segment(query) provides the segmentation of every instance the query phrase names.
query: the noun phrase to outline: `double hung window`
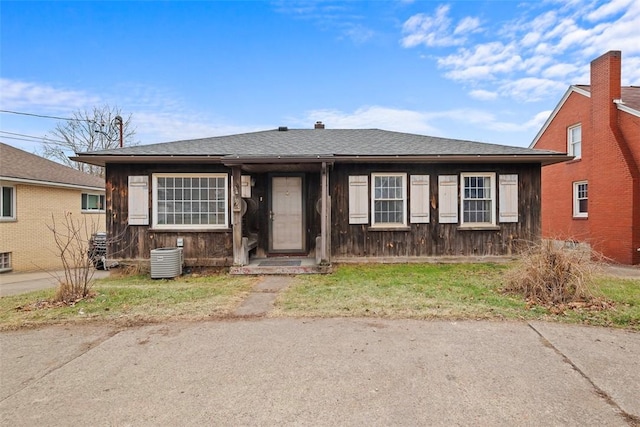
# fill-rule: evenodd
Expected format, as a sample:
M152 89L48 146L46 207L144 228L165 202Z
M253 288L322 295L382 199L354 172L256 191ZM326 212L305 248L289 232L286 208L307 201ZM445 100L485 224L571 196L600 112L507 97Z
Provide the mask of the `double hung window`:
M462 189L461 194L462 200L461 213L463 225L495 225L495 173L462 173L461 180Z
M568 143L567 150L568 154L575 157L576 159L581 158L581 125L579 124L568 128Z
M573 191L574 199L573 216L579 218L584 218L588 217L588 181L582 181L580 182L575 182Z
M402 226L406 225L406 206L407 202L406 191L406 174L402 173L377 173L372 175L372 195L371 199L373 216L372 221L372 226Z

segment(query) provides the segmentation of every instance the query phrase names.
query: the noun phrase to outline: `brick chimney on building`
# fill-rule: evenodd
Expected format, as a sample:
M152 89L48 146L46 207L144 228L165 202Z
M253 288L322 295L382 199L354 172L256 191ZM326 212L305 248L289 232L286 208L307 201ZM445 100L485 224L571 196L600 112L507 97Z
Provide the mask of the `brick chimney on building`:
M609 125L617 126L617 105L612 101L621 99L621 64L622 56L621 51L609 51L591 62L591 91L592 105L595 106L596 111L592 111L598 120L604 118Z
M323 121L316 121L314 125L314 129L325 129L325 125L321 122Z

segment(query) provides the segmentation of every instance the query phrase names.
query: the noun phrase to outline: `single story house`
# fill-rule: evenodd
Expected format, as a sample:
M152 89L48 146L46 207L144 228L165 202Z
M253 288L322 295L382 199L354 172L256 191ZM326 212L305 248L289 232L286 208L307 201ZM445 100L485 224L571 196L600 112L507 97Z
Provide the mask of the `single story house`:
M82 232L105 232L105 216L104 205L105 195L103 178L87 174L0 142L0 190L2 196L0 200L0 272L9 271L21 272L62 269L63 265L52 228L54 224L59 233L64 233L65 215L70 214L74 221L79 221L82 226ZM89 239L90 235L81 237Z
M149 261L151 249L182 246L186 265L242 266L257 258L291 256L315 258L318 265L350 260L371 261L404 260L446 256L495 256L516 254L521 242L540 239L540 192L541 166L572 159L564 153L371 129L327 129L318 121L312 129L289 129L283 126L274 130L82 153L72 159L106 167L106 210L109 239L108 257L117 261Z

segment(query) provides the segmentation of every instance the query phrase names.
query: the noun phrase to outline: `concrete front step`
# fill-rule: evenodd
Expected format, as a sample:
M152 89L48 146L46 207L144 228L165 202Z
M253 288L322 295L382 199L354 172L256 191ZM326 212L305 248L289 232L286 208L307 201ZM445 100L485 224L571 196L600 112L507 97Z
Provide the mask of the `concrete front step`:
M280 266L269 266L247 265L245 266L234 266L230 267L229 273L233 275L287 275L310 274L326 274L331 272L331 266L321 265Z

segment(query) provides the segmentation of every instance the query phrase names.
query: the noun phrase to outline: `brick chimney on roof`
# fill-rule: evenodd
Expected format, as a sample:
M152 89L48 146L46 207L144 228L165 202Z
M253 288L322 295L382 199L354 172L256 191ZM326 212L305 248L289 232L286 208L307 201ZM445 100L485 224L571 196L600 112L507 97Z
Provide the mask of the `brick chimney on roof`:
M316 121L314 125L314 129L325 129L325 125L321 122L323 121Z
M603 125L605 123L613 125L617 122L617 107L613 101L621 98L621 51L609 51L591 62L591 91L592 105L595 106L596 111L594 111L597 121L604 119Z

